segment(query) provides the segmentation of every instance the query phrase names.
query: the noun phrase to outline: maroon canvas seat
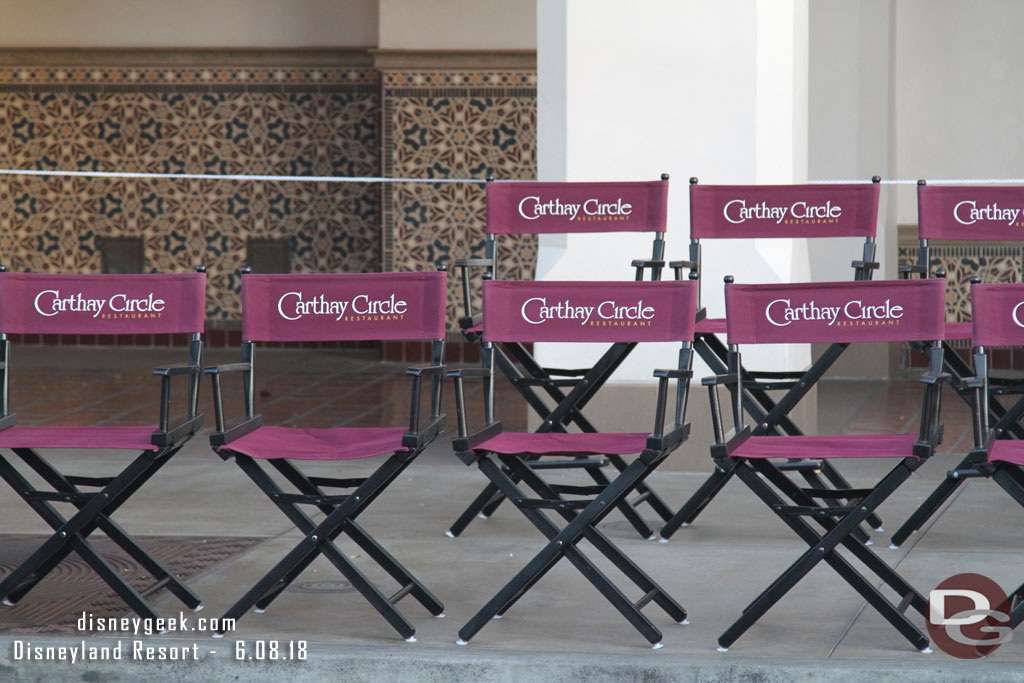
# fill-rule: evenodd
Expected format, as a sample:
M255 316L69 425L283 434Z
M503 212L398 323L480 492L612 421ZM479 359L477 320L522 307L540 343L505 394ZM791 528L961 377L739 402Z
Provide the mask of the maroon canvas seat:
M659 182L506 182L489 180L486 186L486 225L485 258L455 261L461 272L463 295L463 315L458 322L466 339L478 343L484 334L482 314L473 307L474 292L470 283L470 268L482 268L493 281L502 271L498 239L503 235L530 235L623 232L654 234L650 258L633 259L629 265L635 280L659 280L664 266L664 237L667 225L668 175L663 175ZM558 368L541 366L524 340L506 339L494 345L495 365L541 419L539 432L596 431L600 429L582 412L618 366L627 358L636 344L613 343L595 365L601 372L591 373L592 368ZM632 503L621 510L642 538L654 539L654 531L641 512L649 509L664 521L674 514L662 498L645 483ZM505 497L491 484L476 497L450 527L447 535L459 536L474 519L491 517ZM621 471L627 464L618 454L610 454L606 462ZM572 392L588 375L584 392ZM601 277L616 277L615 273L600 273Z
M263 426L231 442L229 446L220 446L217 451L228 450L255 458L269 459L281 458L283 452L291 459L322 460L337 460L365 458L409 450L403 446L403 436L409 430L405 427L387 428L326 428L316 429L275 426Z
M1019 225L1012 211L1024 203L1024 186L932 185L921 179L917 187L919 244L916 263L899 266L899 272L905 277L931 278L935 267L931 247L932 241L961 244L975 244L987 242L1024 243ZM1024 439L1024 429L1011 409L1016 396L1024 395L1024 383L1015 378L987 378L991 389L986 403L991 427L1000 439ZM965 381L973 372L970 364L957 353L957 347L972 342L974 314L971 322L959 320L946 322L943 339L946 349L944 356L945 367L952 379L951 386L965 403L971 407L975 392ZM894 533L891 543L898 547L925 524L962 484L963 478L946 477ZM971 469L972 461L969 453L955 469ZM957 259L957 272L964 268L969 259ZM974 346L982 343L973 339Z
M823 436L759 437L753 436L736 446L732 452L733 457L741 458L791 458L814 459L869 458L906 458L913 449L913 445L918 438L915 434L873 434L869 435L847 435L838 440L833 436Z
M414 641L415 627L394 605L410 595L435 616L443 616L443 605L419 580L355 521L445 428L445 416L440 412L445 326L446 273L414 273L258 275L245 271L242 277L243 331L242 362L206 368L213 379L216 430L211 436L211 447L226 460L233 460L299 530L304 537L223 615L230 624L253 607L261 613L318 557L323 555L405 640ZM256 342L403 340L431 340L431 363L405 371L411 378L410 422L404 426L309 428L264 425L255 403L253 361ZM338 550L333 541L344 532L362 551L399 585L399 591L389 597L352 562L355 558ZM340 474L346 460L381 458L371 475L357 477L313 476L303 472L298 463L336 463ZM221 377L233 373L241 373L244 420L231 426L225 418ZM430 391L428 418L421 421L421 389L425 379ZM272 475L276 471L295 489L286 493ZM316 522L303 510L311 507L325 516Z
M160 447L153 443L152 434L160 429L157 424L149 426L38 426L15 425L0 431L0 448L69 448L78 450L101 449L151 451L158 451Z
M515 455L556 456L568 455L613 454L623 455L638 454L646 448L647 433L509 433L503 432L474 446L473 450L479 452L491 452Z
M1013 441L999 440L992 443L989 448L987 461L992 463L1001 462L1020 466L1024 466L1024 442L1018 441Z
M879 264L875 261L875 240L881 181L877 176L870 183L779 185L700 185L695 177L690 179L690 260L670 262L676 278L700 279L707 268L702 247L708 240L744 240L778 238L805 238L817 240L856 237L864 239L859 260L852 260L853 280L869 281ZM836 362L846 347L833 344L805 371L764 371L742 367L741 407L751 417L754 435L802 435L802 430L789 415L792 410L814 386L818 378ZM707 316L707 308L700 305L693 348L713 373L726 373L730 363L729 351L722 340L727 330L727 319ZM681 527L691 525L730 480L733 474L715 470L659 531L664 543ZM830 461L793 461L783 469L797 472L810 486L848 488L848 482ZM880 529L883 521L875 514L866 521L871 528Z
M548 541L544 548L459 631L459 644L465 644L491 619L501 616L562 558L568 559L654 647L660 647L662 632L640 610L652 600L676 622L685 623L687 613L672 597L596 527L614 509L622 509L652 471L689 436L689 425L684 422L696 301L696 282L532 282L484 281L483 367L453 371L460 432L453 444L457 456L468 465L478 467L496 489L527 517ZM676 368L654 371L658 381L657 405L651 433L507 433L498 418L494 398L495 344L505 339L569 343L592 342L680 342ZM640 593L640 599L632 602L577 546L584 539L621 571ZM476 377L484 381L483 427L470 431L463 387L464 377ZM540 297L567 303L563 310L575 307L592 311L584 320L556 314L531 318L524 305ZM544 476L551 468L581 467L594 479L590 486L548 482ZM609 478L592 465L612 456L634 456ZM573 401L599 369L594 368L567 397ZM559 516L566 523L560 528L545 512ZM670 382L675 386L674 403L669 396Z
M0 272L0 432L0 475L54 531L53 535L0 582L0 597L7 606L17 603L71 552L77 553L138 615L155 619L159 616L143 597L164 586L191 609L201 609L200 599L110 517L162 468L203 425L197 409L205 302L205 271L188 274L108 275L41 274ZM17 381L15 368L9 361L9 334L134 334L189 335L188 347L179 354L168 351L169 359L184 361L153 370L160 378L159 405L149 426L72 426L56 424L20 425L8 402L8 385ZM153 576L154 584L142 592L134 587L89 543L89 536L98 529ZM135 452L135 457L126 456L119 471L107 472L97 464L95 449ZM65 458L64 473L38 450L53 449L74 455ZM185 393L183 418L171 421L171 398ZM65 518L52 503L70 503L77 511ZM38 477L27 476L5 452L10 452ZM175 392L175 376L185 377L188 388ZM40 476L50 488L32 483Z
M758 596L719 638L719 650L726 650L819 563L827 563L918 650L928 651L929 639L904 613L910 607L925 616L928 601L856 535L860 525L932 455L943 431L940 423L942 350L939 341L944 322L945 284L943 279L777 285L725 285L730 353L730 372L703 379L709 390L715 442L710 450L717 469L734 474L810 547ZM929 373L924 375L920 430L915 434L756 436L750 426L744 425L740 393L740 347L754 344L896 342L933 338L929 346ZM797 458L834 461L850 458L886 458L892 466L876 483L859 488L800 487L779 468L779 462ZM729 389L732 428L727 434L717 387ZM780 310L818 310L820 315L787 315ZM886 594L895 591L895 601Z

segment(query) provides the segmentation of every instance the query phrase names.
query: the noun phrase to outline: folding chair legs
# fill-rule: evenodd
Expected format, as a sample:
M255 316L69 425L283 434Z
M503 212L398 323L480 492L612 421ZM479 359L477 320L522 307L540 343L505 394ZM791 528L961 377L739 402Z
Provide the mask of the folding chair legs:
M533 489L569 523L560 531L537 506L533 506L516 484L493 460L484 455L477 463L480 469L524 514L549 540L548 544L459 631L460 644L466 643L491 619L502 615L563 557L567 558L652 645L660 647L661 633L640 610L651 601L656 602L677 622L686 622L686 611L602 534L595 527L636 485L652 468L638 460L632 464L577 514L525 464L512 457L502 459L515 475ZM644 592L644 596L634 604L575 546L584 537Z
M893 535L890 546L895 549L902 545L911 535L919 530L957 490L966 480L965 478L947 476L939 484ZM955 469L963 469L971 467L973 463L972 456L968 455L959 463Z
M739 619L719 637L720 649L727 649L733 643L820 562L824 560L918 650L928 651L928 638L905 617L903 611L910 606L924 615L927 603L923 597L867 547L852 538L852 532L866 519L867 514L887 498L911 473L902 463L895 468L866 496L856 505L850 507L838 522L831 519L836 513L824 508L815 518L827 531L821 536L802 518L787 511L788 506L759 476L763 476L777 486L799 506L806 508L814 507L813 500L767 462L753 461L750 468L736 467L736 474L811 547L746 608ZM894 605L865 577L836 552L841 544L901 595L901 605Z
M147 596L165 587L189 608L198 611L202 609L200 598L143 549L120 527L108 517L127 500L180 450L180 446L159 454L141 454L138 459L151 463L143 472L133 478L130 484L120 487L120 491L96 517L97 523L85 526L83 537L93 532L97 526L130 557L140 564L156 581L141 594ZM95 494L83 494L74 483L75 477L65 477L32 449L17 448L12 450L32 469L49 483L56 492L70 498L72 504L81 509L82 499ZM68 545L60 552L55 554L34 572L41 579L62 561L73 549ZM37 581L12 594L12 600L18 601ZM59 524L62 517L58 516L54 520ZM57 514L51 507L50 513ZM52 522L48 522L56 530Z
M1024 506L1024 473L1019 466L1008 464L1000 464L995 467L992 477L1002 488L1022 506Z
M667 542L679 528L691 524L734 475L737 465L732 461L720 464L716 464L716 468L704 483L662 528L659 533L661 542ZM800 470L801 475L815 488L827 491L828 487L814 473L804 470ZM849 483L833 468L829 468L834 475L832 481L844 484L843 488L849 488ZM865 544L870 540L868 534L859 528L854 534L855 538ZM878 523L880 529L881 520L872 513L866 519L868 525Z
M302 493L295 496L283 493L265 471L249 457L236 453L236 462L304 534L304 538L257 583L224 614L224 619L238 619L253 607L263 611L306 567L322 554L406 641L414 640L415 627L394 607L396 603L410 594L435 616L443 616L443 604L356 523L355 519L408 464L408 455L393 455L382 465L346 496L326 496L311 478L305 477L286 461L271 461ZM385 596L332 542L344 532L358 545L387 573L399 583L400 589L393 596ZM297 507L298 497L306 498L303 502L314 504L327 514L318 525Z
M496 510L505 499L504 495L492 484L487 484L481 492L469 505L450 527L446 534L453 538L459 536L468 526L475 517L486 519Z
M201 607L200 599L141 547L109 517L179 449L175 448L162 454L143 453L118 475L107 480L102 491L83 493L67 478L62 475L31 449L13 449L27 464L55 488L55 492L37 491L7 460L0 456L0 475L56 533L0 583L0 594L7 605L17 603L69 554L75 551L139 616L157 618L157 614L143 598L165 587L191 609L198 611ZM95 550L85 539L98 527L130 557L135 560L155 578L156 582L141 593L132 588ZM67 520L49 502L69 502L79 510Z
M645 502L664 520L672 519L673 513L656 492L643 482L636 487L637 497L632 500L623 500L617 506L621 513L642 538L653 541L656 537L655 533L637 509L640 504ZM453 538L460 535L475 517L485 519L491 516L507 497L493 484L488 484L455 521L445 534ZM609 480L597 466L584 468L594 481L599 484L607 484ZM614 454L604 456L620 473L628 464L621 456ZM514 481L518 482L517 478L513 477Z
M442 603L416 578L355 522L354 517L369 505L376 495L362 499L362 505L347 521L327 537L332 542L343 532L402 587L436 617L443 617L444 608ZM286 460L271 460L270 463L304 494L321 497L328 495ZM297 564L294 569L285 576L276 589L255 603L256 611L264 611L279 594L316 559L316 554L311 554L307 561ZM284 512L303 533L313 532L314 523L292 504L278 504ZM317 507L327 516L334 512L334 506L323 504ZM264 473L250 460L249 464L258 478ZM395 469L387 479L387 485L403 470Z

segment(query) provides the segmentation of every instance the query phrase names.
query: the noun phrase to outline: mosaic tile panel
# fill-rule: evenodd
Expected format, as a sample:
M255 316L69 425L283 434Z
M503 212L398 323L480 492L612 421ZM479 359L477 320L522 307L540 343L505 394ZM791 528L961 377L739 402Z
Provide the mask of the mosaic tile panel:
M394 177L482 180L491 172L497 179L532 179L536 177L536 75L532 72L386 72L382 73L384 121L383 135L385 175ZM485 237L484 186L478 182L425 184L388 184L383 188L384 248L383 269L432 269L437 262L483 256ZM516 279L534 277L538 244L534 236L503 238L501 242L501 277ZM457 273L451 273L448 318L453 323L462 313L462 296ZM479 293L480 272L473 272L472 290Z
M947 320L967 322L971 320L970 301L970 279L977 275L984 282L1023 282L1022 271L1024 267L1024 248L1019 246L985 245L955 246L938 245L930 247L930 265L933 272L943 267L947 273ZM917 263L917 247L901 246L899 250L899 265Z
M357 176L380 176L380 98L376 72L370 69L70 68L0 69L0 168L178 173ZM104 237L144 236L146 269L153 271L186 270L203 263L210 269L208 317L215 320L239 320L237 269L244 265L248 238L289 239L293 268L296 272L329 271L363 272L380 269L380 185L264 181L11 177L0 177L0 244L3 263L16 270L99 272L99 240Z

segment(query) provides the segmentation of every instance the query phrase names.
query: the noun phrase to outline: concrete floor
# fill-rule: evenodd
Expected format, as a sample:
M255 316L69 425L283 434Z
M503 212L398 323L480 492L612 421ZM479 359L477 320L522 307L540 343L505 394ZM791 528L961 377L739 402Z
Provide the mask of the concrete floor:
M743 608L806 547L738 481L730 483L697 521L663 544L640 539L617 513L608 517L601 529L688 609L690 625L677 625L653 604L644 611L664 633L664 648L655 651L566 561L556 566L501 620L490 623L466 646L456 646L457 631L542 545L542 536L508 504L490 519L475 521L459 539L445 537L446 528L486 480L452 456L447 435L432 445L359 520L446 604L446 618L436 620L411 599L399 605L416 628L417 643L406 644L358 594L345 588L333 566L320 558L263 614L247 614L222 641L199 632L146 637L143 646L193 648L200 661L150 662L129 656L134 637L83 636L86 646L123 644L125 660L75 663L16 659L17 646L79 646L83 633L39 637L0 631L0 680L263 680L572 681L909 680L1024 680L1024 649L1013 640L983 660L958 660L942 652L919 654L825 564L818 567L725 653L715 652L717 638L739 615ZM135 536L255 536L264 541L192 579L190 586L204 599L205 617L218 617L300 539L297 531L239 470L210 452L204 431L117 513L116 519ZM943 408L947 435L941 452L880 509L888 530L876 536L875 549L923 593L957 572L978 572L1011 589L1024 580L1024 513L993 481L970 480L943 512L898 550L887 549L888 537L959 459L969 443L967 409L951 392ZM259 355L259 392L268 423L323 426L403 422L407 397L404 378L386 377L370 358L326 352L271 350ZM156 410L150 391L120 390L104 368L127 380L155 364L157 351L76 350L72 354L98 370L82 373L38 348L16 354L12 399L26 423L120 424ZM874 429L914 430L914 383L838 381L823 384L818 393L818 427L824 432L860 433ZM680 506L711 470L705 434L700 430L649 481L672 506ZM10 491L0 491L0 513L5 533L45 533L48 528ZM618 420L637 411L636 388L607 386L591 417ZM853 483L869 483L888 468L881 460L845 464L842 470ZM281 655L304 648L305 660L254 661L247 658L275 640ZM529 421L520 401L504 388L506 426L523 427ZM374 580L391 587L390 580L371 564L361 564L358 547L339 538L339 546ZM116 452L89 452L87 470L100 471L124 457ZM153 601L160 614L177 615L181 603L161 593ZM368 471L375 462L343 462L345 477ZM703 395L693 396L694 420L703 419ZM580 546L601 567L613 571L586 542ZM82 455L54 454L53 460L82 462ZM234 361L233 354L213 354L207 362ZM336 473L336 465L319 463L317 470ZM203 404L212 422L206 385Z

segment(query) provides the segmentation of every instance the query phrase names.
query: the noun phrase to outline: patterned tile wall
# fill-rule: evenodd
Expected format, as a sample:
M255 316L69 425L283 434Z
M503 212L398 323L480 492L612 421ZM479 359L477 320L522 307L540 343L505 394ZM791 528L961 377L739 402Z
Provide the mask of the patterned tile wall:
M0 168L181 173L360 176L380 176L380 87L376 70L336 68L154 68L0 68ZM381 264L380 187L376 184L354 184L204 180L0 177L0 251L3 263L15 270L100 272L99 241L103 237L143 236L148 271L186 270L203 263L210 269L208 318L225 321L240 319L237 270L244 265L248 238L278 238L290 242L293 271L376 271Z
M536 177L536 73L531 71L430 72L386 71L381 73L383 118L383 169L386 176L397 177L482 180L491 172L496 179L532 179ZM386 184L382 189L384 269L431 269L436 263L483 256L485 229L484 189L480 182ZM534 277L537 249L534 237L503 236L499 252L501 277L518 279ZM450 326L461 315L462 294L457 271L450 272L449 315ZM478 293L480 272L474 272L472 290Z
M934 245L930 247L930 261L932 272L941 268L947 271L947 320L966 322L971 320L970 297L970 279L977 275L985 282L1023 282L1022 272L1024 265L1024 246L996 245ZM916 264L918 257L918 250L916 245L899 245L899 265Z

